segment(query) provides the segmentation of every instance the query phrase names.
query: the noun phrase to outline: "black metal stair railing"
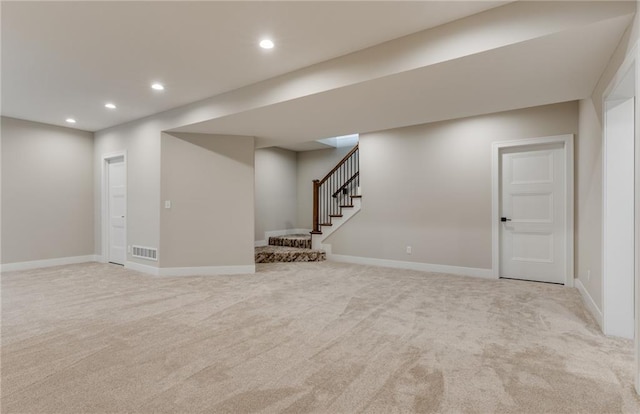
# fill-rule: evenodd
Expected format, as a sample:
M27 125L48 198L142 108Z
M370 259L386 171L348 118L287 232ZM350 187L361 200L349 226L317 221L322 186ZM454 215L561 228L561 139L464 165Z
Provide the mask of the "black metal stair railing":
M341 217L343 207L352 205L352 196L355 196L359 185L359 147L356 145L322 180L313 180L313 228L312 233L317 234L321 234L321 225L331 225L331 217Z

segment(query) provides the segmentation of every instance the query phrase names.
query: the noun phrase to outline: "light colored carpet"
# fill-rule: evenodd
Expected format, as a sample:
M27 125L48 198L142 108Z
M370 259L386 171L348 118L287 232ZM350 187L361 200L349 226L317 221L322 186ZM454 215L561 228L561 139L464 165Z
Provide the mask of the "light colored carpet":
M586 311L576 290L559 286L507 280L496 281L326 262L261 264L256 275L167 278L152 277L112 265L87 264L2 274L2 413L96 413L100 412L177 413L321 412L325 413L464 412L491 413L639 413L640 400L633 391L632 376L633 358L631 341L604 338Z

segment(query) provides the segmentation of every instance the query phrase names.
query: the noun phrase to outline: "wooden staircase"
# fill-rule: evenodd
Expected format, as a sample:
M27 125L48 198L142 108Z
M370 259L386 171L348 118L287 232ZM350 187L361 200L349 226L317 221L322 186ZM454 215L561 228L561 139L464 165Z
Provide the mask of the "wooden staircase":
M312 249L323 249L323 241L361 210L361 196L359 192L359 146L357 145L322 179L313 181L313 229L311 233Z
M322 180L313 180L313 230L308 234L295 234L273 237L269 237L268 246L255 247L255 263L292 262L309 262L326 260L326 254L324 248L323 241L361 210L361 196L359 192L359 148L357 144Z

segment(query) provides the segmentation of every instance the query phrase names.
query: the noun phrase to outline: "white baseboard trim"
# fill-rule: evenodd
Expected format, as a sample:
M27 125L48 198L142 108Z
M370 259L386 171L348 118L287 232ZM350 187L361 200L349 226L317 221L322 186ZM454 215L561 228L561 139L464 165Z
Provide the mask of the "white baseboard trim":
M580 279L575 279L574 285L580 293L587 308L596 320L600 328L603 329L603 315L601 310L597 306L595 302L583 284Z
M0 267L0 272L5 272L27 270L41 268L82 263L99 261L100 256L96 255L87 255L83 256L79 256L58 258L41 260L22 262L18 262L3 264Z
M128 261L126 262L125 263L125 268L144 273L155 276L159 276L159 268L152 266L129 261Z
M265 240L258 240L254 242L254 247L258 247L267 246L267 241Z
M246 274L251 274L255 273L255 264L253 265L221 266L186 267L159 268L159 276L196 276L219 275Z
M443 273L455 275L476 277L480 278L495 279L492 269L471 268L445 265L402 261L392 260L333 254L327 252L327 259L331 261L368 265L402 269L415 270L429 272Z
M251 274L255 273L255 265L223 266L182 267L160 268L129 261L125 265L126 268L151 275L156 276L172 277L187 276L229 275L234 274Z

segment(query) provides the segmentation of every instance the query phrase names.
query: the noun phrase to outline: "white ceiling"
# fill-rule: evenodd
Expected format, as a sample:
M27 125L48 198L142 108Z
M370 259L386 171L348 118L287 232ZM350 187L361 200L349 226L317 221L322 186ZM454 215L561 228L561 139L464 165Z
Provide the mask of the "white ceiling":
M209 121L201 131L190 128L191 133L214 131L219 134L235 134L261 137L261 146L347 134L353 132L361 133L404 126L586 98L590 95L629 20L623 18L602 24L555 35L437 65L427 67L368 82Z
M446 44L448 50L475 42L478 47L458 56L454 53L451 58L415 65L406 57L399 58L406 66L399 65L389 73L372 77L367 75L376 71L375 64L389 60L388 50L407 50L407 55L424 56L428 53L419 41L429 36L419 34L394 41L369 50L377 50L377 60L373 59L362 79L291 97L267 104L249 107L173 129L183 132L256 136L258 147L288 145L332 136L367 132L580 99L589 97L633 16L634 3L604 3L526 4L519 2L508 6L444 26L447 36L440 37ZM332 74L332 70L320 67L315 74L288 74L289 84L305 90L302 78L325 79L322 73ZM512 16L507 22L512 27L499 36L495 36L497 23L490 15L503 21L505 16ZM348 64L357 54L333 61L345 74L355 72ZM518 13L540 7L538 16L517 22ZM461 26L471 28L464 37L452 28ZM426 44L436 49L438 34L434 34ZM488 47L482 46L487 39L494 40L501 40ZM451 33L455 34L458 44L451 42ZM550 21L561 22L554 29ZM519 29L531 34L526 37Z
M77 119L76 128L95 131L177 107L438 25L498 6L509 1L345 2L153 2L1 2L2 68L2 115L57 125L70 126L63 121L69 116ZM273 37L277 47L269 52L259 49L256 43L264 36ZM164 82L167 90L161 93L152 91L149 86L152 81ZM113 112L103 107L105 102L114 102L119 108Z

